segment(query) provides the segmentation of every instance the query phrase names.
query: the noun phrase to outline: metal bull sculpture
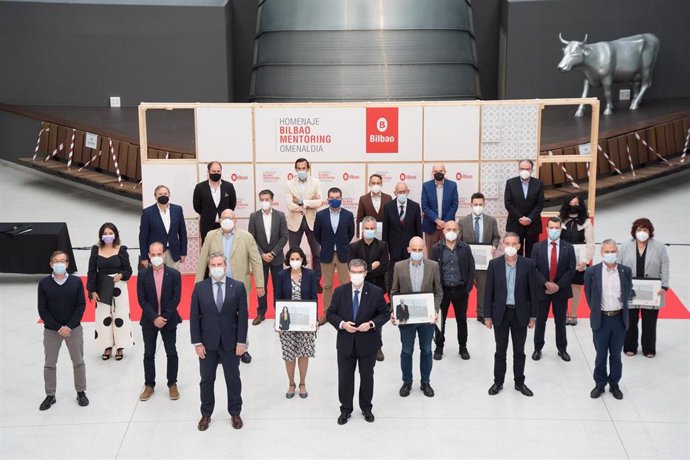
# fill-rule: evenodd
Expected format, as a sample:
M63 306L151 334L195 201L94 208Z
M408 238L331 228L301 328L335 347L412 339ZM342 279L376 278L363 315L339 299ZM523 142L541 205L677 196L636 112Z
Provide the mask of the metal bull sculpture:
M606 100L604 115L611 115L613 107L611 89L613 83L626 82L633 82L633 97L629 109L636 110L639 106L640 100L651 84L651 73L656 60L660 41L656 35L647 33L622 38L612 41L587 44L587 34L582 42L564 40L559 33L559 39L566 46L562 49L564 55L557 67L561 71L566 72L572 69L581 69L585 75L584 86L582 97L587 97L590 86L596 87L603 86ZM581 117L584 112L584 105L580 105L574 116Z

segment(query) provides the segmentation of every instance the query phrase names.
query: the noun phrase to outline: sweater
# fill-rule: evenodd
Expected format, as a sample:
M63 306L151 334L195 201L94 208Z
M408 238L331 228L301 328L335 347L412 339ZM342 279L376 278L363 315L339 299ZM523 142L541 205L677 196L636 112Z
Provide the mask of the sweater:
M52 275L44 278L39 282L38 289L38 310L40 318L44 321L44 328L57 331L63 326L66 326L72 330L79 326L80 322L85 310L85 303L84 289L82 281L79 277L71 275L68 277L64 284L60 285L53 280Z

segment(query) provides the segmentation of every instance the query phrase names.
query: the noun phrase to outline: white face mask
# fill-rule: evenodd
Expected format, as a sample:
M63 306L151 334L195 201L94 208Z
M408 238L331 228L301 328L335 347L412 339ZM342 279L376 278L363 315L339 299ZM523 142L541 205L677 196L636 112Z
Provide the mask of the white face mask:
M445 233L445 237L448 241L452 242L456 240L458 235L457 234L457 233L453 231L448 231L450 232Z
M150 258L151 262L154 267L158 267L162 265L164 262L164 258L159 256L155 256Z
M264 211L269 210L272 206L272 205L271 201L264 200L260 202L261 207Z
M527 170L520 170L519 175L522 178L520 179L526 180L530 178L531 176L531 172Z
M381 192L381 186L379 185L373 185L370 187L370 191L375 194L377 194Z
M363 283L365 278L365 274L363 273L350 273L350 280L354 286L361 286Z
M483 212L483 206L473 206L472 209L473 214L477 215L475 216L480 216Z
M209 271L210 275L213 279L218 280L222 279L225 275L225 268L223 267L211 267Z
M644 243L645 242L649 239L649 233L648 233L645 231L637 231L635 235L637 240L640 242Z
M296 270L302 267L302 260L300 259L296 260L290 260L289 264L292 269Z
M228 218L221 220L221 227L224 231L225 230L231 231L234 227L235 224L233 220Z
M512 257L516 255L518 251L517 248L510 246L508 246L504 248L504 252L508 257Z

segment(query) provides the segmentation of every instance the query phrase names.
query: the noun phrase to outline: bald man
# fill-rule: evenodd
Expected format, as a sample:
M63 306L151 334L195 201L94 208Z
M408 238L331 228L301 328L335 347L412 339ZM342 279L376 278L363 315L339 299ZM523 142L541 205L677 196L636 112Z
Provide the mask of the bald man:
M425 236L427 254L430 254L431 247L439 241L443 239L443 230L445 222L454 221L458 208L458 195L457 184L451 180L446 180L446 170L445 165L441 163L433 164L431 174L433 178L423 184L421 201L423 216L422 226Z

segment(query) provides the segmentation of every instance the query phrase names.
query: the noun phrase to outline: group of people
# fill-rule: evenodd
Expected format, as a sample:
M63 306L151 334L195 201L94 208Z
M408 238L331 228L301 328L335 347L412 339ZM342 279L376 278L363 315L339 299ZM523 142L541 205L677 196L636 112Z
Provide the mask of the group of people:
M565 200L558 216L547 219L546 240L538 241L542 232L543 182L533 177L533 161L520 160L518 176L506 181L505 206L509 213L504 237L500 237L496 218L484 213L485 197L480 192L471 195L469 213L456 222L459 201L456 182L447 179L444 164L433 164L432 179L423 184L421 205L410 199L407 183L397 182L393 197L382 192L382 176L375 174L369 178L369 192L360 198L356 216L342 206L342 190L330 187L325 198L306 158L295 161L295 175L283 189L287 212L273 209L274 193L270 189L258 192L260 209L250 215L248 232L237 227L234 185L223 180L220 162L208 163L208 178L195 187L193 200L203 241L190 308L190 336L200 363L201 431L208 429L214 408L214 385L218 363L223 365L232 427L243 428L239 362L248 363L248 308L252 273L259 305L253 325L262 324L268 310L266 290L270 273L274 299L315 301L323 291L323 311L317 323L329 323L337 330L339 424L346 424L353 411L354 371L360 367L359 405L366 421L372 422L373 372L376 361L384 360L380 330L389 320L399 329L401 341L401 398L411 394L413 379L412 358L417 337L420 351L420 390L430 398L436 394L430 383L433 360L444 359L446 320L452 304L457 324L458 353L463 360L469 360L467 316L469 294L477 286L477 319L495 333L494 382L488 393L496 396L504 384L508 341L512 339L515 388L527 397L533 394L524 382L526 329L535 328L532 360L541 360L548 313L553 309L558 356L568 362L566 324L575 325L582 285L588 302L597 356L592 397L600 396L608 383L614 396L620 400L621 350L632 356L638 349L637 323L642 314L642 353L649 358L655 355L657 308L642 308L633 301L632 278L661 278L662 292L668 289L669 262L664 245L654 240L654 227L648 219L636 219L631 230L632 239L620 247L610 238L601 244L603 262L590 267L594 254L594 232L584 204L575 194ZM187 255L187 235L182 208L170 202L170 190L162 184L154 189L156 203L142 211L139 238L141 270L137 279L137 298L142 311L140 323L144 342L144 388L139 397L144 402L154 395L156 340L160 331L167 356L167 384L170 399L178 399L176 335L181 289L179 265ZM67 254L57 250L51 257L52 274L39 282L38 310L44 324L46 397L39 409L45 410L55 403L56 360L62 341L66 342L74 367L78 404L87 405L81 321L86 302L80 278L66 274ZM127 287L133 269L115 224L104 223L91 253L87 282L88 298L96 303L95 339L104 359L123 359L125 350L133 345ZM308 398L306 381L309 359L315 356L316 331L291 331L287 325L278 331L288 380L287 398ZM436 315L430 323L410 324L395 317L385 295L433 292ZM502 248L504 254L491 260L485 270L477 270L470 245L490 245L492 257ZM311 251L311 266L300 246L305 235ZM340 286L333 288L336 272Z

